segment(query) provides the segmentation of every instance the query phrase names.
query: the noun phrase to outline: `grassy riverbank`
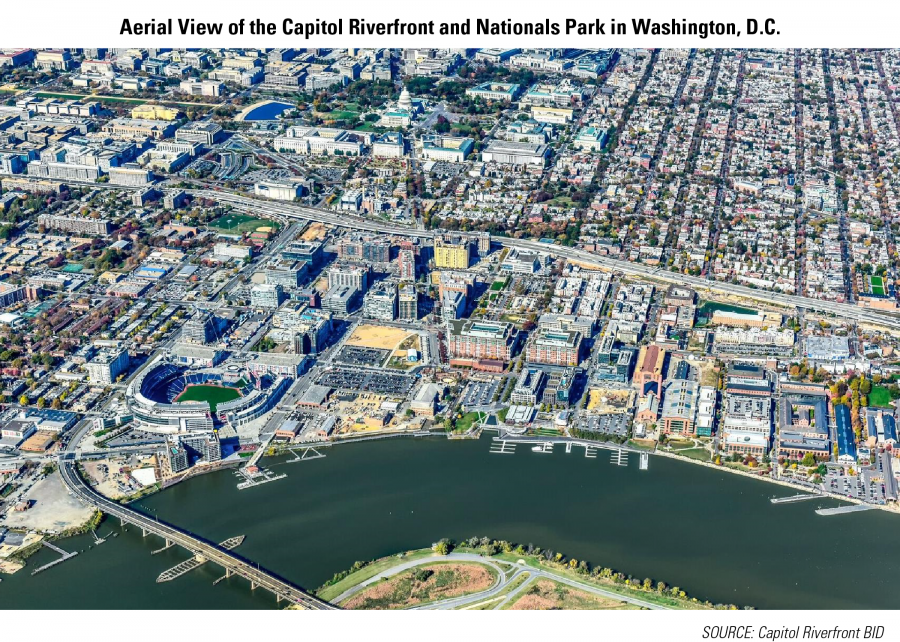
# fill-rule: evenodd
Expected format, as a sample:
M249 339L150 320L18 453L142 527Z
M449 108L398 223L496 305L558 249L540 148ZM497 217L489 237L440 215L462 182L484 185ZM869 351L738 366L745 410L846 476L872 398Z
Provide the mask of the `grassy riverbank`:
M474 538L455 547L449 542L447 551L480 555L487 561L498 562L512 570L524 566L538 570L545 577L523 578L506 589L506 595L529 580L529 587L502 608L511 608L526 595L533 596L517 608L589 608L606 609L624 607L630 599L668 609L737 609L734 605L714 604L693 599L681 588L648 578L640 579L612 569L569 558L562 554L533 547L529 549L504 541ZM416 594L415 570L404 570L391 579L386 576L390 569L420 559L423 565L414 568L428 568L441 563L425 559L435 556L434 549L418 549L366 563L358 562L349 570L336 574L334 578L316 591L317 597L330 601L384 573L386 578L360 589L354 598L344 600L347 608L400 608L448 599L451 595ZM602 590L608 597L601 598L586 592L592 588ZM493 599L483 605L475 603L472 608L493 608ZM567 581L571 584L564 589L558 580ZM621 596L622 602L616 605L616 596ZM468 594L464 590L452 597ZM584 590L572 585L576 581Z

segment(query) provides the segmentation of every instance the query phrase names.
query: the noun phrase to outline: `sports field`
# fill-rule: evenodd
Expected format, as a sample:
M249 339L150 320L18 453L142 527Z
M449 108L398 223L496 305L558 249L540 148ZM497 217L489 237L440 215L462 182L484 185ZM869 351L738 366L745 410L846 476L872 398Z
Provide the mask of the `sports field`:
M872 293L879 296L883 296L885 293L884 285L882 277L878 276L871 276L870 279L871 289Z
M236 213L232 212L224 215L209 224L209 227L216 229L229 234L240 234L251 233L261 227L269 227L278 228L278 224L273 221Z
M217 405L240 397L241 395L237 388L223 386L204 384L200 384L187 387L174 401L177 402L200 401L205 401L209 402L211 411L215 412Z

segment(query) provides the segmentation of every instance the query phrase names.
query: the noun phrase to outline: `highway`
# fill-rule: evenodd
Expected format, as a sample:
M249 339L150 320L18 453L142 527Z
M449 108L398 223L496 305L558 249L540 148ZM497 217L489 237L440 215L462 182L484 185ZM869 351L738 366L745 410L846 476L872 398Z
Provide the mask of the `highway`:
M62 479L72 494L82 502L100 510L105 514L134 525L146 532L152 533L184 548L192 553L217 564L226 570L226 575L237 575L249 581L252 588L262 587L273 593L278 601L285 600L309 610L332 610L336 607L310 595L299 588L244 560L233 553L187 532L147 516L110 500L97 493L86 484L77 471L75 461L68 457L74 453L66 453L60 458L60 471Z
M439 563L455 562L483 564L492 568L497 574L497 580L492 587L479 592L417 606L409 607L415 610L442 610L455 609L495 598L499 602L494 608L498 608L523 591L532 579L542 578L561 583L576 589L604 598L627 603L647 609L665 611L668 607L633 596L606 589L556 573L549 569L497 560L477 554L452 552L447 555L434 555L405 562L385 570L347 590L334 599L334 603L341 603L362 590L378 582L417 567ZM509 587L524 573L529 573L530 580L510 592Z
M672 272L663 268L597 255L584 250L558 245L523 239L494 236L492 241L505 247L542 252L558 258L563 258L585 265L618 272L627 275L689 286L698 290L742 297L766 303L798 308L889 328L900 331L900 313L862 308L851 304L828 301L797 295L791 295ZM315 221L335 226L410 237L431 238L435 232L404 227L363 218L353 215L288 203L262 200L225 192L206 190L185 190L192 195L212 199L255 214L284 220L289 218Z

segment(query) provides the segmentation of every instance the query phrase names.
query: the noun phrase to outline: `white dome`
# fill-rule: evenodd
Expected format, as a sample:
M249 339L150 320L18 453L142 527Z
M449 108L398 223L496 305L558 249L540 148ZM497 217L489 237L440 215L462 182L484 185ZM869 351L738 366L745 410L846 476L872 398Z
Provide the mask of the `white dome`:
M398 106L400 109L409 110L412 108L412 103L410 94L408 90L404 88L401 93L398 102Z

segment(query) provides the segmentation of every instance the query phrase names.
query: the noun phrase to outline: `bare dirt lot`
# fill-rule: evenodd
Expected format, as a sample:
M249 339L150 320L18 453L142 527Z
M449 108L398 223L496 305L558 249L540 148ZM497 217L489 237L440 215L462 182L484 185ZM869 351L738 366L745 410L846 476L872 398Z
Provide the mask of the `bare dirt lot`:
M325 237L326 233L326 228L322 223L314 222L309 225L309 227L301 234L301 239L305 241L310 241L319 240Z
M346 609L398 609L423 603L479 592L491 587L495 580L494 574L485 566L479 564L463 563L440 563L416 568L365 589L342 604Z
M381 326L364 324L357 327L351 336L346 342L346 345L368 347L389 350L394 350L402 342L413 333L405 329L386 326Z
M589 399L587 410L600 414L607 413L625 412L630 405L631 407L630 399L633 391L625 389L592 388L589 392Z
M67 492L58 472L54 472L46 478L39 481L28 491L26 498L35 502L31 508L23 512L10 511L4 521L6 526L12 528L31 529L44 532L60 532L68 528L80 526L89 520L93 513L93 509L85 506Z

